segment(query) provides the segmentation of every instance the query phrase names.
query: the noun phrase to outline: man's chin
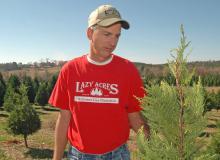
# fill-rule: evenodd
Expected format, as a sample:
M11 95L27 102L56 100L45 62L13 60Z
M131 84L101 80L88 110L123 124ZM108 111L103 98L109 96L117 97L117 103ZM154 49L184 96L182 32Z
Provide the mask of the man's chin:
M104 51L99 54L103 57L109 57L110 56L112 52L108 51Z
M108 60L111 56L113 54L109 53L104 53L99 56L103 61Z

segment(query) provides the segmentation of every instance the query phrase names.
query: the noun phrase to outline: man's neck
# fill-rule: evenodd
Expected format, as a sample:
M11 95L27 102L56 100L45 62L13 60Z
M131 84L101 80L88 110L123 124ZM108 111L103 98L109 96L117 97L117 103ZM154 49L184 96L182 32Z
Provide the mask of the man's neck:
M87 56L87 60L91 63L97 65L104 65L108 64L112 61L113 57L112 53L111 55L110 53L109 57L101 59L99 57L99 59L93 56L90 55L92 54L88 54Z

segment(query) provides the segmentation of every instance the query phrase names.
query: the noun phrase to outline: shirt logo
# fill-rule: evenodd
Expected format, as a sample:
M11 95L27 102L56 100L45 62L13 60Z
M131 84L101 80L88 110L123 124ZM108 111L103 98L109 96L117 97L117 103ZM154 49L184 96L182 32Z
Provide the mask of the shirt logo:
M92 81L88 82L76 82L76 86L75 91L77 94L78 95L74 97L74 100L77 102L82 102L101 103L119 103L118 92L119 94L118 84L114 84L103 82L97 82Z
M90 94L90 95L95 96L102 96L103 94L101 89L96 88L92 89L92 90Z

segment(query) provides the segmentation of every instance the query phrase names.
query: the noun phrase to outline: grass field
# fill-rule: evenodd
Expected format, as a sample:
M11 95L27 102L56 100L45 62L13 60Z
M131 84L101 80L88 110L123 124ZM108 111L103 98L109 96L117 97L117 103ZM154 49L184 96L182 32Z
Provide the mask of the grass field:
M52 158L53 150L53 145L54 133L55 123L57 118L58 112L52 108L47 107L46 109L42 109L41 107L36 107L37 110L40 116L42 122L42 126L40 130L32 135L31 134L28 138L28 142L29 148L25 148L23 137L19 136L14 136L6 132L6 122L8 115L5 111L0 110L0 160L28 160L37 159L41 160L46 159L50 159ZM213 110L208 113L209 115L209 121L210 127L206 129L206 132L208 136L213 133L217 131L217 130L214 126L217 120L220 120L220 111ZM132 151L132 160L135 160L137 149L135 142L135 133L131 131L131 134L129 142L128 142L130 150Z
M51 159L53 151L53 141L55 124L58 112L54 110L50 109L45 110L40 107L36 107L37 110L40 116L42 122L42 126L40 130L32 135L28 136L28 142L29 148L25 148L24 143L23 137L19 136L14 136L7 133L5 129L6 127L6 121L8 116L6 112L2 111L0 111L0 159L2 160L6 157L13 160L21 160L26 159L24 160L35 159Z

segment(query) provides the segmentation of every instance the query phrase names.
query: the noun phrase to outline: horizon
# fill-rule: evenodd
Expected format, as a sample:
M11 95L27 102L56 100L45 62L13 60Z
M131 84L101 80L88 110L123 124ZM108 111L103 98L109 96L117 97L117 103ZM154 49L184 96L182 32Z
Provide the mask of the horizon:
M124 0L119 1L113 0L95 0L92 2L88 0L77 2L70 0L63 0L62 2L58 0L49 1L40 0L36 1L22 0L1 1L0 10L0 63L6 63L13 62L26 64L30 62L37 62L43 59L60 60L67 61L85 54L89 52L89 42L86 37L87 21L89 13L102 4L111 4L118 9L121 14L123 19L127 20L130 24L131 28L128 30L123 30L117 47L114 53L133 62L138 62L148 64L165 64L171 57L170 49L178 47L180 35L180 25L183 24L187 41L192 41L188 49L193 49L188 59L190 61L216 61L220 60L220 21L218 21L220 14L219 5L220 7L220 1L216 0L207 1L201 0L189 1L191 0L181 1L169 0L165 1L155 0L141 0L137 2L128 2Z
M46 58L45 61L42 59L41 60L32 62L25 63L21 62L17 62L13 61L14 62L10 61L12 62L0 62L0 64L11 64L13 63L25 65L34 65L34 63L39 63L37 64L44 63L46 62L47 64ZM206 60L200 61L194 60L196 61L187 61L187 63L202 63L206 62L204 63L208 62L206 63L212 62L210 63L220 62L220 60ZM163 65L168 64L168 62L164 63L152 64L154 63L147 63L143 62L131 61L133 63L139 63L149 65ZM69 61L70 60L64 61L66 60L49 60L48 58L48 62L50 63L61 62L65 62L65 63Z

